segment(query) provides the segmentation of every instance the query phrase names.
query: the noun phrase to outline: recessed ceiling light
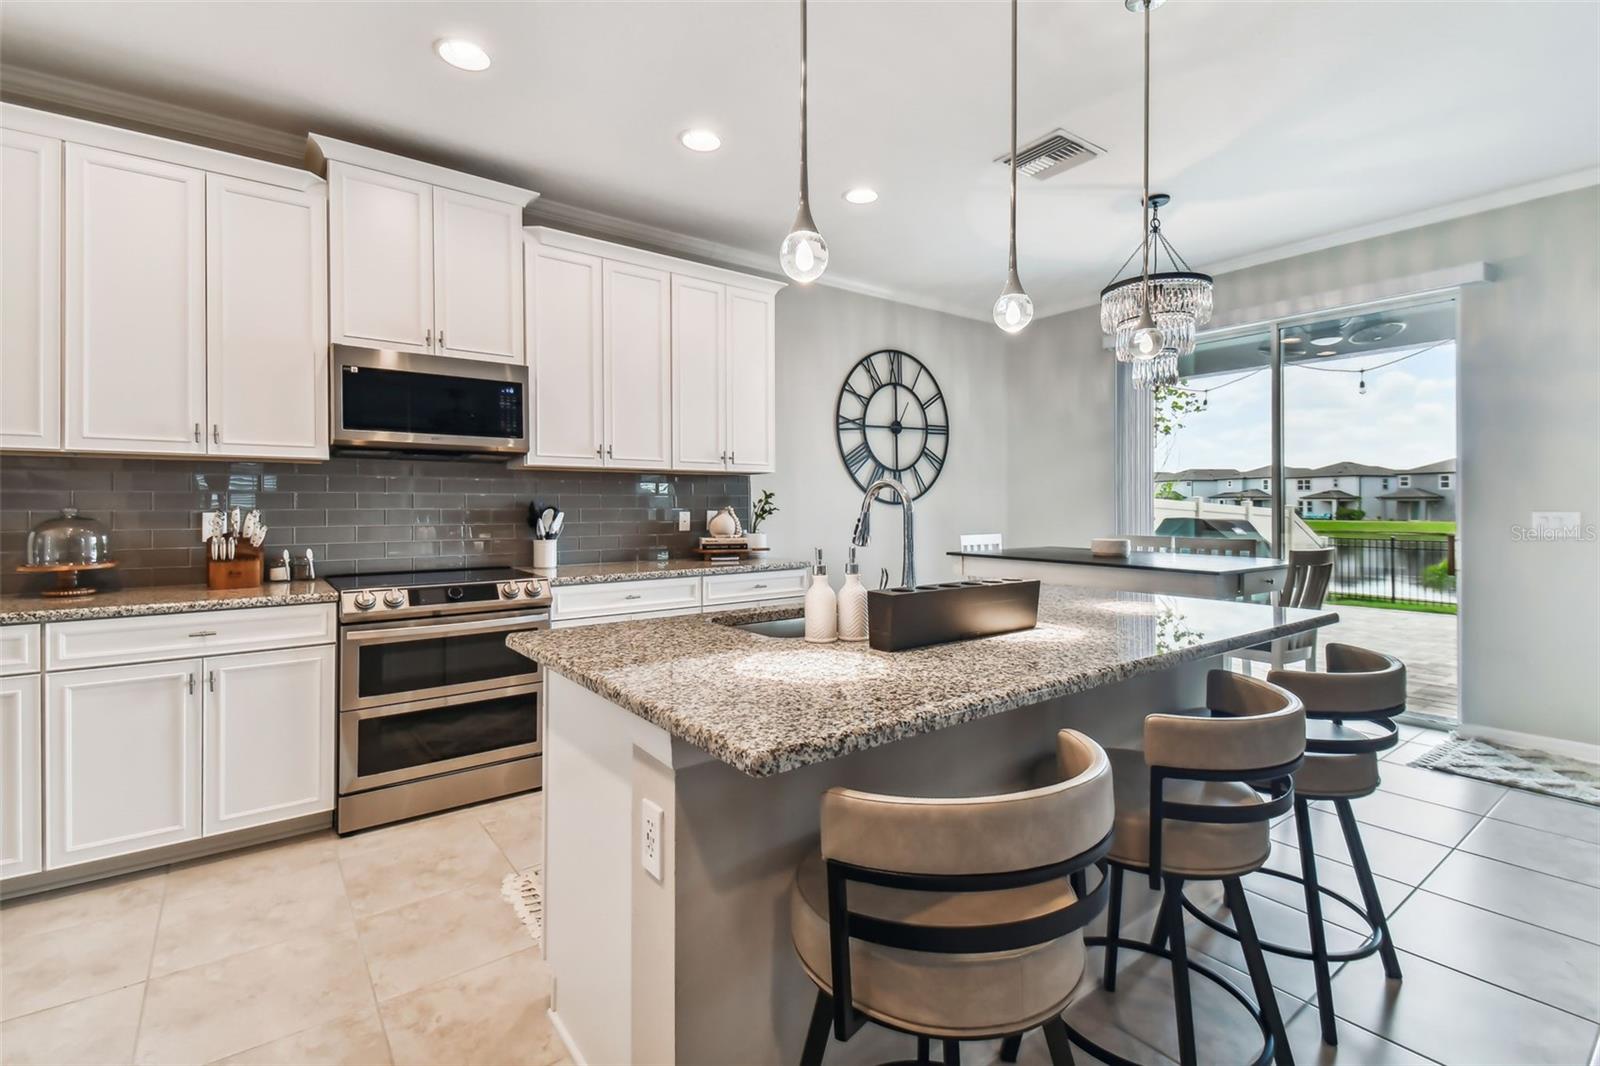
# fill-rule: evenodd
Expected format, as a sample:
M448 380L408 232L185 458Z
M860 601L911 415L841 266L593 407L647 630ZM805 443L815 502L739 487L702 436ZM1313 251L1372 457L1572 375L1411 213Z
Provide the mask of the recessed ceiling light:
M1329 357L1336 356L1338 353L1334 350L1321 350L1316 353L1318 357Z
M700 128L684 130L679 137L680 143L689 150L703 153L715 151L721 147L721 138L711 130Z
M457 38L445 38L436 42L435 49L442 60L459 69L476 72L487 69L491 64L490 58L483 48L473 42Z
M1303 338L1295 335L1286 335L1281 336L1281 343L1296 345L1302 343Z
M1326 347L1336 346L1343 341L1342 335L1334 334L1334 335L1312 338L1311 344Z
M849 203L860 205L875 203L879 198L878 194L874 189L867 187L856 187L845 192L842 197Z

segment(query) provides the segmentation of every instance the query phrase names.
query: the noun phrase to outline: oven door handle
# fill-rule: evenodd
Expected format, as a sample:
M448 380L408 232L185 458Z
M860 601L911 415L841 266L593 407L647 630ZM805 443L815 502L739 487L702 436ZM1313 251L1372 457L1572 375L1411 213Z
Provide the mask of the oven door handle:
M498 616L493 618L468 621L437 622L433 620L408 621L388 625L348 626L341 631L341 640L351 644L383 643L410 640L423 640L490 632L549 627L549 612L539 612L508 617Z
M342 711L340 716L348 716L358 721L411 713L516 696L542 693L543 683L536 682L483 691L430 698L406 703Z

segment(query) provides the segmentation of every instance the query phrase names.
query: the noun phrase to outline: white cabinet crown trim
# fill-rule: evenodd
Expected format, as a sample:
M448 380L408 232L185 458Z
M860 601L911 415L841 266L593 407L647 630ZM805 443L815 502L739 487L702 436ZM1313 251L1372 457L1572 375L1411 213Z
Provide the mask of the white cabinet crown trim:
M306 154L307 166L317 174L325 174L328 161L338 161L522 207L539 197L537 192L329 137L325 135L313 133L307 136Z
M542 226L528 226L523 229L529 240L541 245L665 271L678 275L716 282L756 292L774 294L786 287L788 283L685 259L648 251L625 245Z
M299 190L308 190L325 184L320 176L308 170L282 165L158 136L8 103L0 105L0 126L83 145L105 149Z

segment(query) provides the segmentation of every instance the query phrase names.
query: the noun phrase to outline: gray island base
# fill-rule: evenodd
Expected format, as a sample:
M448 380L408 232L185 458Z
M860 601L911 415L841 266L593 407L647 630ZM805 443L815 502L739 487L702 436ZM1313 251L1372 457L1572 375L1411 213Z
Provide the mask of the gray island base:
M852 644L817 645L753 634L727 625L783 612L750 611L517 634L509 643L545 669L545 951L554 978L550 1014L576 1060L591 1063L788 1063L798 1060L815 991L789 946L788 892L795 867L817 841L820 794L833 785L924 796L980 795L1029 788L1047 774L1056 730L1070 725L1107 745L1138 746L1145 714L1201 706L1205 674L1225 652L1335 622L1336 614L1221 601L1052 587L1043 589L1038 629L890 655ZM912 1038L871 1027L827 1052L830 1065L910 1057ZM660 878L641 861L650 804L661 810ZM1129 912L1148 908L1130 889Z

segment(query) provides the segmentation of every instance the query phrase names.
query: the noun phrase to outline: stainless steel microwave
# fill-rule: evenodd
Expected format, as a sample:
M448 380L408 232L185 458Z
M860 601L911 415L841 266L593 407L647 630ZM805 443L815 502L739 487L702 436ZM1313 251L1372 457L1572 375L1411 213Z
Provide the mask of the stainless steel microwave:
M336 448L376 449L389 451L466 453L484 455L510 455L527 453L528 382L527 367L335 344L331 346L332 445Z

